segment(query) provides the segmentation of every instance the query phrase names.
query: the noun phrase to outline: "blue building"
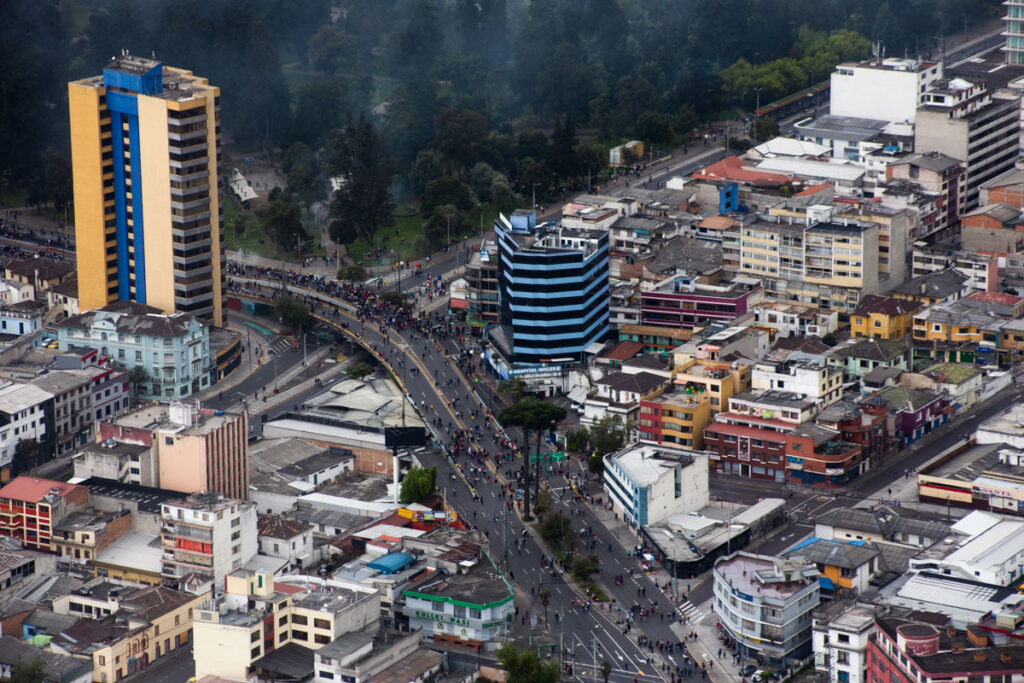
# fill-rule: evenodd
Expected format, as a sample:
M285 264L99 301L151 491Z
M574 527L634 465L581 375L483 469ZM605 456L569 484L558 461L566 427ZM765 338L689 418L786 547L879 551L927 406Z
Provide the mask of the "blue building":
M500 324L488 330L488 337L513 366L557 365L582 361L587 346L605 338L609 331L609 236L606 230L567 228L549 224L536 226L535 219L511 221L501 214L494 223L499 252L498 279Z
M141 398L171 401L186 399L207 388L215 381L215 367L212 362L208 327L192 315L181 313L165 315L158 309L134 302L125 301L111 304L103 308L73 316L57 323L57 338L60 350L79 349L94 350L115 365L144 371L133 383L134 394Z

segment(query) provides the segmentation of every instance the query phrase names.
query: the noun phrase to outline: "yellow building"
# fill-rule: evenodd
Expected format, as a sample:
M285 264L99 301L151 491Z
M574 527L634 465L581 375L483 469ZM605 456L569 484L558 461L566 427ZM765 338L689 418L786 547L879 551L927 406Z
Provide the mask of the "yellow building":
M796 302L847 313L856 308L862 295L874 293L879 290L879 227L877 223L831 218L831 207L810 207L818 209L816 213L809 211L806 219L785 215L772 215L742 226L739 230L739 273L760 279L764 287L765 298L771 301Z
M219 89L188 71L163 66L160 62L123 54L106 65L102 75L69 83L69 100L79 300L81 310L95 309L120 300L132 300L172 312L188 312L222 325L223 282L219 190L220 125Z
M129 675L142 672L161 658L188 644L190 640L194 613L209 597L209 593L196 595L160 586L139 588L114 584L101 579L86 584L87 588L57 598L52 602L54 612L103 622L95 630L79 628L70 630L70 637L61 645L77 657L91 657L93 668L92 681L113 683Z
M240 681L249 678L251 663L290 642L315 651L343 634L362 629L375 623L380 616L380 594L376 589L356 584L344 585L329 582L327 591L319 578L308 577L277 584L272 573L239 569L226 576L225 592L203 606L196 616L194 657L197 679L210 674Z
M912 333L913 326L913 315L922 305L918 302L902 298L866 295L851 316L851 336L887 339L901 339Z
M750 389L750 370L747 366L700 359L691 360L686 358L686 353L674 354L673 375L676 391L691 395L707 396L710 402L710 410L715 413L728 409L730 396Z
M711 421L711 408L710 397L705 394L684 394L680 390L653 398L641 401L637 423L637 428L641 440L662 445L676 446L692 450L704 450L703 430Z

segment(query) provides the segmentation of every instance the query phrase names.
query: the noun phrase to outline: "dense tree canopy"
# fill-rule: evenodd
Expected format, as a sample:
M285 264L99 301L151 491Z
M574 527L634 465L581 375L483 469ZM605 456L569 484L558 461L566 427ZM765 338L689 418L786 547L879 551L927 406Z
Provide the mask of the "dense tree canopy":
M379 189L399 177L401 187L417 194L446 172L464 178L481 161L505 178L508 189L526 195L586 174L579 147L637 137L668 146L699 123L739 104L749 109L823 80L837 62L866 56L873 41L884 43L887 54L937 57L940 45L1000 15L999 0L461 0L175 0L32 1L8 3L0 33L0 189L33 190L32 199L66 206L69 195L67 81L99 73L109 57L127 49L200 74L220 88L225 153L273 155L298 141L338 162L337 129L358 131L365 146L347 145L366 174L359 176L353 163L309 165L288 179L294 190L312 195L326 175L352 173L358 180L337 203L334 229L343 237L370 236L389 220L391 199ZM473 189L479 202L508 197L504 185L488 194L481 185Z

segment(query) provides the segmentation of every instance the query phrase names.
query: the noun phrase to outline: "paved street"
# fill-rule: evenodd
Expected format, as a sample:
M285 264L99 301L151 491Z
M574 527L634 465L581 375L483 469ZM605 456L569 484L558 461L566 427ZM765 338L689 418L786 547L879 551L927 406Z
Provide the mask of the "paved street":
M679 639L668 626L676 608L648 579L585 505L573 517L573 529L592 529L594 550L601 558L603 584L615 601L612 607L579 608L579 598L559 570L541 566L546 555L535 538L512 511L499 512L506 507L500 484L490 471L479 470L479 464L463 451L458 455L455 465L439 454L427 455L425 464L438 466L438 483L460 515L488 536L491 554L498 562L508 556L507 573L526 594L546 589L552 592L547 614L564 613L565 649L581 662L592 661L594 644L598 649L598 665L605 658L614 664L612 680L631 680L643 672L645 679L662 678L657 667L648 662L651 652L643 653L636 643L636 625L626 638L621 633L625 610L636 603L654 607L658 613L637 626L654 642L676 643ZM361 338L364 347L377 348L405 384L410 398L415 402L428 425L440 420L443 427L432 429L439 445L452 447L451 431L472 429L477 435L472 441L473 447L492 455L500 451L498 430L477 407L479 402L472 386L435 343L416 338L412 328L381 330L373 323L360 324L350 312L351 305L318 292L294 288L295 293L304 293L328 304L348 322L348 332ZM565 486L565 480L558 474L546 475L552 487ZM538 600L531 614L520 614L521 621L544 614ZM681 654L674 653L666 661L681 664ZM519 466L518 462L499 465L504 471ZM510 430L507 436L519 442L521 434ZM452 406L457 400L463 419L458 418ZM252 282L252 278L231 277L234 282ZM610 578L617 575L625 577L620 586ZM474 488L478 500L474 500L468 487Z

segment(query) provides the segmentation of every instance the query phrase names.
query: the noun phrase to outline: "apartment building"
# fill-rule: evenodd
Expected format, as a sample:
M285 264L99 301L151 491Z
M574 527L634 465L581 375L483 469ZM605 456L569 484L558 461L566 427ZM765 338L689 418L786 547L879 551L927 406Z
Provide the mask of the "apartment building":
M178 400L189 397L210 386L214 380L208 327L192 315L181 313L165 315L154 308L132 302L120 302L61 320L57 324L57 340L61 351L84 348L95 350L99 355L130 368L142 368L145 380L134 383L133 388L136 395L143 398Z
M901 189L914 186L934 197L930 207L934 209L921 216L917 230L911 237L916 240L924 239L935 235L949 235L964 214L967 196L966 162L948 156L937 151L927 151L908 156L888 166L886 170L886 187L893 183ZM883 190L882 195L884 201L888 190Z
M482 243L480 249L472 253L466 267L465 277L467 284L467 299L468 305L466 319L472 329L480 330L490 324L499 322L498 281L498 251L496 242L488 240Z
M783 560L775 557L739 552L715 562L713 571L714 611L727 638L736 645L741 657L756 657L764 661L781 663L792 657L799 658L810 654L812 613L820 602L818 573L814 564L799 559Z
M180 578L192 572L211 576L215 585L222 585L225 576L239 569L257 553L257 512L254 504L245 501L226 498L218 494L194 494L183 500L166 502L161 505L161 537L163 549L162 577L167 585L176 585Z
M785 444L785 454L788 481L818 486L833 487L843 486L867 471L870 465L859 445L844 441L839 431L819 424L805 423L794 428L787 436Z
M695 359L680 360L677 356L673 363L673 379L676 386L675 391L690 395L701 396L705 395L709 398L712 413L716 413L728 407L730 397L750 388L750 370L745 365Z
M194 655L197 679L210 675L238 681L247 680L259 666L260 659L291 644L317 651L344 634L356 632L376 623L380 615L380 595L376 590L353 583L325 582L314 577L290 577L277 581L267 572L235 570L224 579L225 592L208 600L194 612Z
M891 340L904 338L911 333L913 325L913 313L921 307L918 302L898 298L873 295L866 295L850 317L852 337L865 337Z
M13 475L52 458L52 445L54 436L53 419L53 394L31 384L6 382L0 384L0 484L9 481ZM18 444L30 440L38 445L28 454L18 452Z
M219 326L223 324L224 252L221 242L220 171L220 90L188 71L164 66L159 61L122 54L105 65L102 75L71 82L68 87L75 210L77 276L81 309L92 310L121 300L151 305L166 314L189 313Z
M878 225L878 275L881 291L887 291L906 279L909 246L918 229L920 218L914 211L907 208L859 197L835 197L825 201L816 195L788 198L783 204L770 208L769 215L798 218L805 221L808 216L820 221L822 215L818 206L831 206L831 221L853 221Z
M810 336L823 337L838 330L838 312L812 306L775 301L758 303L753 309L755 326L775 331L775 337L803 337Z
M980 189L983 184L1013 168L1019 153L1020 121L1020 96L1001 91L990 92L985 81L972 82L962 78L936 80L930 84L926 103L918 109L914 133L915 138L914 147L918 152L940 152L946 156L966 162L966 196L965 211L979 206Z
M27 548L55 552L54 535L54 526L72 513L88 504L88 488L77 485L34 477L20 476L6 484L0 491L0 535L16 538Z
M1015 256L1024 252L1024 213L1016 207L1003 204L990 204L980 206L964 215L961 230L961 242L964 250L972 252L982 252L995 256Z
M710 323L718 321L728 323L741 319L749 313L753 305L758 303L763 295L763 289L759 286L744 282L725 282L712 285L699 276L683 275L673 275L640 292L641 324L674 327L703 327Z
M157 485L162 488L187 493L215 492L233 498L245 500L249 494L248 437L248 414L200 409L191 404L174 403L147 407L98 424L96 438L100 441L112 440L151 448L157 469Z
M93 560L112 543L129 531L131 524L131 513L127 510L107 512L90 508L84 508L67 515L53 526L51 543L55 553L70 564L85 565Z
M800 394L822 407L827 406L839 400L842 390L842 372L823 363L799 362L787 359L783 361L761 360L753 365L751 373L751 389L756 390L780 390Z
M52 422L53 429L52 440L56 455L64 455L86 444L91 437L94 421L115 417L130 406L130 393L128 372L125 368L109 364L101 367L93 366L64 370L54 370L27 380L33 385L53 395ZM1 368L0 374L5 374Z
M677 515L697 511L709 504L708 471L708 459L706 455L686 454L661 450L649 445L633 445L604 457L604 487L608 499L627 525L637 530L649 524L659 523Z
M815 612L812 627L813 647L816 671L827 677L828 683L869 683L867 676L867 645L874 632L875 618L880 609L874 606L844 600L828 605L824 605Z
M967 278L966 286L970 289L980 291L999 291L999 256L972 251L952 249L945 245L930 246L920 242L914 244L912 252L912 277L916 278L923 275L936 273L951 269ZM961 242L966 238L967 228L962 220L961 225Z
M739 273L762 279L766 298L770 300L796 302L836 310L843 316L856 308L862 295L877 293L879 289L879 232L877 224L843 219L840 223L832 219L832 207L822 206L808 208L806 224L787 216L762 216L756 221L742 226L739 231L740 260Z
M830 114L834 116L914 123L918 108L926 103L926 92L932 84L943 76L943 66L941 62L880 56L860 62L838 64L830 77Z
M880 616L875 621L876 631L867 643L867 677L872 681L884 679L893 683L938 683L944 681L973 678L977 680L993 682L1000 680L1015 683L1024 669L1024 648L1016 640L1000 645L989 640L989 636L978 628L962 631L909 617Z
M649 399L641 400L636 425L639 441L646 443L698 451L704 448L703 431L711 421L710 397L702 394L687 394L681 391L674 391Z
M731 398L728 412L718 413L715 421L704 429L705 449L711 453L710 470L743 477L781 482L786 481L787 462L785 455L788 434L797 426L812 418L817 410L816 404L799 394L774 390L742 393Z

